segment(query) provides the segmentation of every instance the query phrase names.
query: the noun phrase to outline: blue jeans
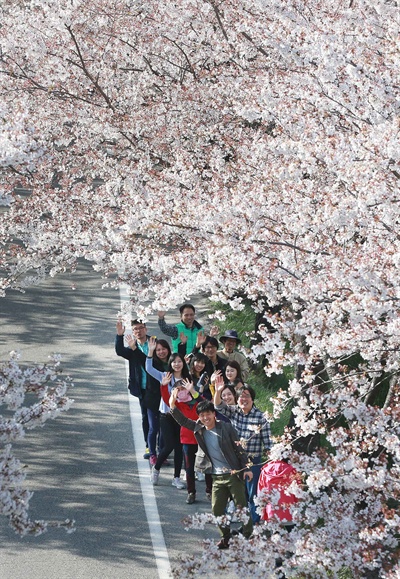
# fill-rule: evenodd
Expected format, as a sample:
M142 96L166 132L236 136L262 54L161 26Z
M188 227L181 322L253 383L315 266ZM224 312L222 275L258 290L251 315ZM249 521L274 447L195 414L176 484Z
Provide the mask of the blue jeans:
M256 511L256 507L254 503L254 497L257 493L258 482L262 466L261 461L261 457L252 457L253 466L250 468L253 473L253 478L251 481L245 480L246 492L248 499L248 504L251 516L254 524L260 521L260 515Z
M154 411L147 408L147 415L149 427L148 434L147 445L150 451L150 455L157 455L156 447L157 441L157 436L159 432L160 425L159 418L159 411Z

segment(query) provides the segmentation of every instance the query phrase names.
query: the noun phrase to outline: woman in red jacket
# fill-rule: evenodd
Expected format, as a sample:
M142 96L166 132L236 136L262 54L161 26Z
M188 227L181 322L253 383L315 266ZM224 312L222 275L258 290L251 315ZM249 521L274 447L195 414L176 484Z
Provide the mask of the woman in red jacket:
M165 402L169 404L170 395L174 397L176 407L180 410L182 414L186 417L196 421L198 417L196 409L199 402L205 399L195 390L193 382L186 380L177 381L171 393L168 390L168 384L161 383L161 395ZM194 435L194 432L184 427L181 427L180 438L183 448L188 496L185 503L192 504L196 501L195 471L195 459L198 448L197 442ZM206 493L211 491L212 480L210 475L206 475Z

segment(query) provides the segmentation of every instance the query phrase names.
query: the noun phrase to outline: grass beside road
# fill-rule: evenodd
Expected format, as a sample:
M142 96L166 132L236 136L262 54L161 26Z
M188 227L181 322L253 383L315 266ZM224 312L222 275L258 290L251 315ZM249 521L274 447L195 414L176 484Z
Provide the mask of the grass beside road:
M289 381L293 378L293 372L292 368L285 368L283 374L278 375L274 374L270 377L266 375L263 365L263 359L257 364L252 364L250 373L247 382L256 392L256 406L263 411L267 411L272 412L272 404L271 400L280 389L287 389ZM225 320L217 323L220 329L220 335L222 335L229 329L237 331L242 342L241 346L248 350L250 349L250 343L255 331L255 312L247 305L243 311L232 311L229 306L215 302L210 309L210 313L220 310L227 316ZM287 409L278 419L271 422L271 431L273 436L277 436L281 435L289 420L290 414L290 409ZM344 567L338 574L338 579L353 579L353 575L349 568ZM294 579L304 579L303 575L295 575Z
M289 381L293 376L292 368L285 368L284 373L279 375L274 374L270 377L265 374L262 359L258 364L251 363L251 370L247 382L256 392L256 406L263 411L267 411L272 412L272 404L271 400L280 389L287 389ZM250 343L255 331L255 313L250 306L246 306L243 311L234 311L227 305L215 302L210 306L210 312L222 311L227 318L223 321L216 323L220 329L220 335L224 334L227 329L236 330L242 342L241 346L243 346L246 350L250 350ZM289 419L291 409L287 409L277 420L271 421L271 429L273 436L277 436L281 434Z

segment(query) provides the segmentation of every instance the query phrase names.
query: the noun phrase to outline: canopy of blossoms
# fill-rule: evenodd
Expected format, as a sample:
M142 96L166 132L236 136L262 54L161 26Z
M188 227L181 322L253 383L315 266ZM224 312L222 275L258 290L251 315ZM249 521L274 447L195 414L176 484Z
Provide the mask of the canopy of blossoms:
M400 259L399 214L399 10L396 1L238 0L112 0L4 0L1 7L0 82L2 131L0 143L1 193L6 209L0 227L0 290L18 289L74 267L82 256L112 280L127 282L132 289L132 308L143 316L156 309L169 309L200 291L239 310L248 301L265 319L253 356L268 355L267 373L278 373L287 365L296 367L296 380L276 398L275 413L295 399L294 426L275 447L274 456L288 455L303 475L302 499L296 506L299 525L289 539L276 528L273 541L259 542L251 576L279 552L291 552L287 565L312 578L347 567L359 578L374 570L383 576L396 577L398 553L399 446L398 387L400 333L398 268ZM327 445L310 456L292 450L293 438L324 435ZM19 196L17 186L33 190L29 196Z

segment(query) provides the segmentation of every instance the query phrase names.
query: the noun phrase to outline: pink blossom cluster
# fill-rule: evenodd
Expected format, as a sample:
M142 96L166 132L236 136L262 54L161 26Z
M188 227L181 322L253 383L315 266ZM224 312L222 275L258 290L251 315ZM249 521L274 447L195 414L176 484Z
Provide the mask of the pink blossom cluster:
M41 520L31 520L29 516L29 503L33 494L26 489L26 467L14 454L13 444L25 437L26 431L44 425L47 420L53 419L61 412L67 411L73 401L67 395L67 390L72 384L69 377L60 377L60 356L54 356L49 364L24 367L19 364L20 353L12 352L9 361L0 365L0 407L2 408L0 416L0 513L8 518L11 527L20 535L33 534L37 535L45 532L49 525L65 527L68 532L74 529L73 521L68 520L61 523ZM31 404L32 396L36 401Z
M179 2L148 0L4 0L1 7L0 98L6 131L0 163L1 195L9 206L0 224L0 294L39 282L44 276L75 269L78 258L86 258L114 285L123 280L132 288L131 307L140 315L171 308L199 292L239 310L247 303L265 317L252 355L267 359L266 372L272 376L291 366L297 378L275 399L275 416L293 402L294 426L275 447L291 458L304 477L305 499L296 507L301 524L288 536L277 528L256 554L248 544L249 555L264 565L271 545L286 553L304 576L337 575L340 561L360 577L372 567L388 578L398 570L394 538L398 532L398 486L398 390L400 335L399 309L400 219L399 194L400 165L399 130L398 4L393 0L350 0L346 2L309 0L183 0ZM318 436L326 440L312 460L293 451L297 441ZM31 189L33 194L23 197L15 193L15 186ZM246 577L245 567L233 569Z

